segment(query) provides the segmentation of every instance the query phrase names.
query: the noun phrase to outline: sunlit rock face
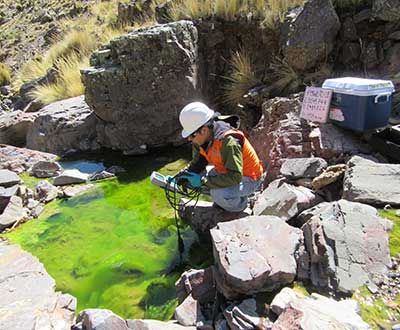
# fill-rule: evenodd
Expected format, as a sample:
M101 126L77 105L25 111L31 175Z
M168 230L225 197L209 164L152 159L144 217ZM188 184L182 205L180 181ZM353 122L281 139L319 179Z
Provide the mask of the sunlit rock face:
M97 129L99 142L103 146L125 151L127 153L141 153L146 146L160 146L182 141L180 134L180 127L178 119L179 112L185 104L195 99L197 91L197 30L191 21L180 21L173 23L144 28L117 38L111 41L107 49L100 50L92 56L92 63L93 67L82 71L83 80L86 90L85 94L87 102L100 120Z

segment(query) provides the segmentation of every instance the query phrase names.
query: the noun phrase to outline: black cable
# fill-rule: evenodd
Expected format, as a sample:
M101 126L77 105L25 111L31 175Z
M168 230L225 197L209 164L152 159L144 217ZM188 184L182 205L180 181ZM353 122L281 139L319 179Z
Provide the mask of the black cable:
M201 188L194 188L187 184L187 180L180 179L180 176L184 175L184 173L178 173L166 183L165 189L166 198L169 203L174 210L175 222L177 230L178 242L178 246L181 262L184 249L184 242L180 230L178 218L178 213L179 209L186 206L191 201L195 200L194 208L198 201L199 197L201 193ZM181 197L185 197L189 200L183 204L180 204Z

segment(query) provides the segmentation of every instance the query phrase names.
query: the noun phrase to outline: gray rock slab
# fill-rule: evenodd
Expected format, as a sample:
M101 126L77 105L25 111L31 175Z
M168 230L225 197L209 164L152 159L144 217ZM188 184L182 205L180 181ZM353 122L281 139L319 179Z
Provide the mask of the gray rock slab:
M68 294L62 294L55 291L55 282L48 274L41 263L34 257L30 254L24 251L18 245L8 245L0 241L0 321L0 330L23 329L49 329L70 330L74 316L74 312L76 307L76 299Z
M136 319L138 320L127 320L127 324L128 324L130 330L196 330L196 326L188 326L190 327L183 326L179 324L174 321L164 322L156 320L142 320Z
M120 150L130 153L143 153L141 146L145 145L151 147L183 142L180 134L181 130L178 119L179 111L198 94L198 65L197 42L198 38L197 29L191 21L179 21L168 24L152 26L140 29L111 40L108 47L110 55L107 59L103 54L97 53L93 54L91 63L93 67L82 70L82 79L85 86L86 101L100 119L96 129L99 142L102 146Z
M16 185L20 183L21 183L21 179L19 178L17 174L12 171L2 169L4 170L0 170L0 186L6 188Z
M363 321L359 314L359 309L358 304L355 300L347 299L339 301L314 293L310 297L306 297L289 288L284 288L274 299L271 304L272 310L279 315L278 320L273 324L272 330L284 330L288 329L309 330L321 329L328 330L334 330L338 329L349 330L370 330L369 325Z
M89 184L87 185L81 185L68 187L63 190L64 195L66 198L70 198L76 196L94 188L96 186L93 184Z
M224 315L231 330L241 330L264 329L271 329L273 323L267 318L259 316L257 312L257 305L255 299L247 299L238 304L233 304L229 306L223 312Z
M28 173L33 176L40 178L48 178L57 176L64 170L58 162L42 161L40 161L36 163L29 169L28 168Z
M284 182L285 181L279 179L272 182L262 193L257 199L253 209L254 215L270 215L279 217L283 221L288 221L303 211L321 202L323 200L309 189L301 186L294 186Z
M209 238L209 230L217 225L217 223L222 222L229 221L249 216L251 214L251 210L247 209L241 212L228 212L218 207L214 207L213 203L209 202L199 201L196 203L193 201L189 202L187 199L183 198L180 201L180 205L179 214L180 218L191 226L201 238Z
M392 164L387 164L377 163L355 156L349 161L348 166L349 166L345 174L343 186L343 198L350 201L365 203L378 206L389 204L393 206L400 206L400 165Z
M183 302L186 297L191 294L194 299L202 303L213 301L216 293L215 288L212 269L209 266L208 268L199 270L191 269L183 273L180 278L175 284L175 286L179 303Z
M79 313L76 322L77 324L81 324L82 328L86 330L129 330L128 326L126 321L111 311L106 309L85 309Z
M59 186L73 184L85 183L88 180L89 174L83 173L76 169L72 169L70 170L66 170L61 174L58 176L54 178L54 182L52 183L56 186Z
M371 206L344 200L320 204L313 208L302 213L299 217L306 221L302 228L304 235L304 241L310 264L300 263L301 267L309 267L303 274L309 274L312 284L317 287L325 287L348 294L373 279L374 274L385 274L391 266L391 261L389 251L388 220L379 217L376 209Z
M281 286L292 282L295 278L297 266L295 255L302 242L302 235L301 230L290 226L277 217L271 216L250 216L242 219L221 223L214 227L211 231L215 263L214 274L219 291L223 293L226 298L230 299L242 295L249 295L262 291L271 291Z
M9 201L2 214L0 214L0 231L6 228L10 227L15 223L20 221L27 217L27 213L26 211L23 207L22 200L20 197L16 196L12 196L9 200Z
M19 174L29 169L32 165L41 160L54 161L57 157L56 155L33 150L6 145L0 145L0 169L7 169Z
M316 155L325 159L330 159L333 157L337 157L343 154L352 155L360 154L360 150L364 150L364 146L360 139L353 134L332 124L322 124L318 127L312 130L310 134L310 138L313 149Z
M184 326L195 326L199 322L204 322L205 319L201 311L200 303L191 296L193 295L190 295L185 298L185 300L176 308L174 316L178 323Z
M41 180L35 187L34 198L44 203L46 203L50 202L58 197L59 193L59 192L58 188L50 183L50 182L46 180Z
M316 157L314 158L298 158L286 159L282 164L281 170L281 174L286 177L291 179L308 178L313 178L321 174L323 170L327 167L327 162L321 158Z
M27 136L27 148L54 153L58 155L63 155L69 152L88 151L98 150L99 146L96 141L96 129L97 119L95 115L84 100L84 95L52 103L43 108L28 131Z

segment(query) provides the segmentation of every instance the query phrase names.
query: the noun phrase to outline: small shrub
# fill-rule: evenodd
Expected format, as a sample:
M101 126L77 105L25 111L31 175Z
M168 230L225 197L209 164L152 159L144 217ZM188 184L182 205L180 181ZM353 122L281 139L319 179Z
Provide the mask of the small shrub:
M0 86L2 86L7 84L10 82L11 78L10 72L8 67L4 64L0 62Z
M247 53L243 50L242 50L235 53L232 57L230 64L232 68L231 74L225 78L228 82L224 89L224 99L225 103L235 106L243 101L243 96L253 87L259 83L259 81L256 77L251 63L250 58Z

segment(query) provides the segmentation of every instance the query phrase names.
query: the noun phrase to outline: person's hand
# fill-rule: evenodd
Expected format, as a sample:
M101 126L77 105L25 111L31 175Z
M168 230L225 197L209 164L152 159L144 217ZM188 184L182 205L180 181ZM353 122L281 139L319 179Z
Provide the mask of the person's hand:
M194 188L198 188L201 187L202 183L201 180L202 176L199 174L192 172L187 171L179 177L181 178L179 179L187 179L192 187Z
M175 176L167 175L166 174L165 179L168 183L176 183L176 178Z

